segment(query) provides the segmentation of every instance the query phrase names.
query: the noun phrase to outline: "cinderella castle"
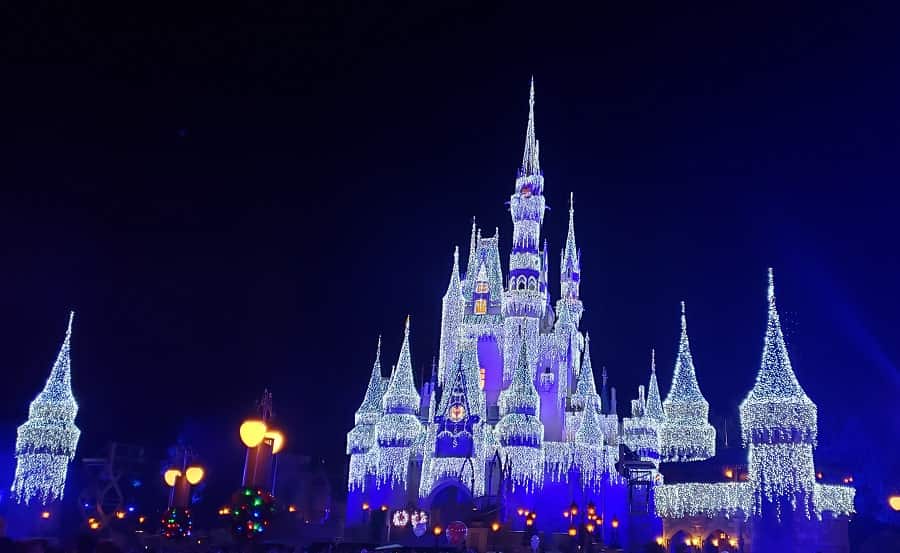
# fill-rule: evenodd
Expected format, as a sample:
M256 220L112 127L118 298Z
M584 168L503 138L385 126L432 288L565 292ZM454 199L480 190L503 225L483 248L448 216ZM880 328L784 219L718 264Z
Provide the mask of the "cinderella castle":
M708 419L708 404L699 386L688 337L685 303L681 303L680 336L671 388L663 400L653 359L646 388L642 385L624 418L604 368L597 383L588 334L579 327L584 308L580 295L582 253L576 242L574 205L570 194L568 232L560 257L560 290L554 303L549 285L550 251L540 236L546 205L534 114L534 87L532 81L524 153L509 202L513 231L506 269L501 260L499 232L487 237L473 224L464 267L456 250L443 302L439 354L431 379L417 389L411 359L408 317L397 363L386 378L382 372L380 338L366 392L346 441L349 460L347 528L373 526L373 516L384 516L381 527L400 526L413 514L428 528L462 520L474 528L487 522L508 532L539 533L546 540L586 535L586 541L642 552L645 545L656 550L846 552L848 516L853 513L853 488L817 482L813 453L817 437L817 408L803 390L792 369L778 319L771 269L768 286L768 318L762 360L755 384L739 408L747 460L719 479L677 482L666 478L667 466L715 464L716 432Z

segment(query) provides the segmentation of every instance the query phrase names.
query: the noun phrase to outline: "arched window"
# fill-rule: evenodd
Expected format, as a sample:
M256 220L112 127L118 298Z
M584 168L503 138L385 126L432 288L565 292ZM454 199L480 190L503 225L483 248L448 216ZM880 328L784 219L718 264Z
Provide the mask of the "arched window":
M487 282L483 281L480 281L476 283L475 293L484 294L489 292L489 286Z
M528 289L531 291L536 291L537 289L537 281L534 277L530 277L528 281Z
M487 310L487 300L483 299L479 299L475 301L474 310L475 314L485 314Z
M526 288L526 279L523 275L518 277L517 286L518 290L525 290Z

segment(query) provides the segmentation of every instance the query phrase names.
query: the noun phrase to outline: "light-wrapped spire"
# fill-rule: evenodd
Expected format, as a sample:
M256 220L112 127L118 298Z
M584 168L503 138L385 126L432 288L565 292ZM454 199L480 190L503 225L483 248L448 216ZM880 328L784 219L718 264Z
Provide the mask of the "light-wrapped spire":
M703 396L698 385L687 332L685 308L685 303L681 301L681 335L671 388L663 404L666 420L662 434L662 461L693 461L707 459L715 454L715 430L708 422L708 403Z
M459 340L459 326L462 319L464 301L463 299L459 269L459 248L455 247L453 257L453 263L447 290L442 300L442 314L438 368L438 382L443 386L445 377L450 369L449 365L456 359Z
M768 318L760 370L753 387L739 407L743 440L748 446L748 469L750 482L754 489L757 510L761 512L763 500L775 503L778 515L783 507L802 510L809 516L820 508L814 505L816 492L813 450L817 439L817 408L800 385L791 366L775 302L773 270L768 268Z
M356 424L365 423L374 424L380 416L382 412L382 400L385 390L384 380L381 370L381 334L378 338L375 357L369 381L364 398L359 408L356 412L355 417Z
M526 339L520 335L521 344L517 365L510 386L501 392L499 402L501 418L496 426L495 431L500 447L500 452L509 468L511 480L514 485L532 489L541 485L543 480L544 458L542 446L544 434L544 427L540 420L540 399L534 384L529 366Z
M522 165L520 169L520 176L532 176L541 175L539 159L539 145L536 138L534 116L534 104L535 100L534 81L532 76L530 87L529 98L529 114L526 132L526 138L523 156Z
M396 367L392 375L383 399L383 408L385 413L417 413L420 403L420 395L416 389L411 361L409 343L410 319L407 315L405 326L403 342Z
M662 404L656 375L655 356L655 349L651 349L651 371L645 409L645 416L652 419L660 421L664 419L665 415Z
M473 273L475 269L477 247L479 236L479 232L477 227L475 218L473 216L472 223L469 251L465 277L467 280L471 279Z
M63 497L68 463L73 459L81 432L74 424L78 409L71 386L70 345L74 312L71 311L64 340L44 388L30 404L28 420L18 428L16 446L17 465L11 490L14 497L20 502L28 503L34 499L46 503Z
M586 334L585 339L584 355L580 371L578 377L575 391L572 397L572 404L577 408L582 408L586 409L588 405L592 405L596 403L597 409L601 409L601 401L597 391L596 384L592 368L590 353L590 342L589 335Z

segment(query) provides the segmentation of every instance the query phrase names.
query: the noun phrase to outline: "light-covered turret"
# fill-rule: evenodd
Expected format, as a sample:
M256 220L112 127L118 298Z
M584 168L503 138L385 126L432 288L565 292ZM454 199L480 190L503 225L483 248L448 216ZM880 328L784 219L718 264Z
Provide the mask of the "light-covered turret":
M500 448L500 453L508 467L514 485L528 488L539 487L542 482L544 460L542 446L544 435L544 427L540 420L540 400L528 364L528 355L526 341L520 340L521 345L518 360L510 386L501 392L499 402L501 419L496 426L495 430Z
M420 396L415 385L410 355L409 337L410 325L407 317L404 332L404 337L398 361L382 400L383 414L377 425L378 459L378 476L379 484L392 485L396 484L405 485L408 466L414 442L420 438L423 430L418 415L420 404Z
M685 303L681 301L681 333L671 388L663 404L666 419L661 436L662 443L661 458L663 462L679 462L703 460L715 455L715 430L708 422L708 404L699 388L689 343L686 322Z
M778 507L803 510L809 515L813 510L815 479L813 452L817 438L817 408L800 385L792 368L784 338L775 301L773 271L770 267L768 274L768 317L760 369L753 387L739 407L743 441L748 446L749 478L757 498L757 510L766 502L775 503Z
M438 370L438 383L443 386L446 373L450 370L447 365L452 364L457 357L459 338L460 326L464 304L459 269L459 247L454 249L452 268L447 290L442 300L442 313Z
M347 442L346 453L351 456L348 483L349 489L364 489L367 475L376 473L376 425L383 412L382 400L387 383L381 373L381 336L379 336L374 361L365 395L361 405L355 414L355 425L347 435Z
M572 396L572 406L577 409L584 409L589 405L595 405L599 412L601 408L601 400L598 393L591 363L590 348L590 340L589 335L585 335L585 341L584 356L579 374L577 380L575 390Z
M645 397L645 389L642 384L638 389L638 398L632 401L632 417L623 419L623 437L625 445L640 456L641 460L652 462L658 466L660 458L661 441L660 437L664 416L659 394L655 371L655 350L651 350L651 369L650 382L648 387L649 392Z
M81 431L74 424L78 409L71 386L70 345L74 312L71 311L64 340L44 388L30 404L28 420L18 427L15 453L17 460L14 478L11 488L12 495L17 501L28 503L35 499L44 504L63 498L68 465L74 457Z

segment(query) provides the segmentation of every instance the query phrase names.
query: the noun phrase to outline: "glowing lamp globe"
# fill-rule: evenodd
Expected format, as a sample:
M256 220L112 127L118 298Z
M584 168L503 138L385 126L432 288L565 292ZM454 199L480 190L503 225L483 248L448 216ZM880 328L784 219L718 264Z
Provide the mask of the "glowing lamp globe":
M182 475L181 471L177 469L170 469L165 471L164 475L163 475L165 483L170 487L174 487L176 482L177 477Z
M442 531L443 531L441 526L435 526L433 529L433 534L437 537L441 535Z
M491 530L494 532L498 532L500 528L500 526L499 522L496 522L496 521L491 524Z
M285 440L283 434L280 432L275 430L271 430L264 433L264 439L271 439L273 443L273 449L272 453L275 454L279 453L283 448Z
M568 530L568 535L573 537L577 535L577 529L573 526L571 526Z
M242 442L246 447L251 448L255 447L262 442L266 434L267 428L264 422L259 420L246 420L241 426L239 431Z
M900 495L895 495L888 498L888 503L892 510L896 511L900 511Z
M188 482L192 485L196 485L202 480L204 476L204 472L203 468L197 466L193 466L186 469L185 476Z

